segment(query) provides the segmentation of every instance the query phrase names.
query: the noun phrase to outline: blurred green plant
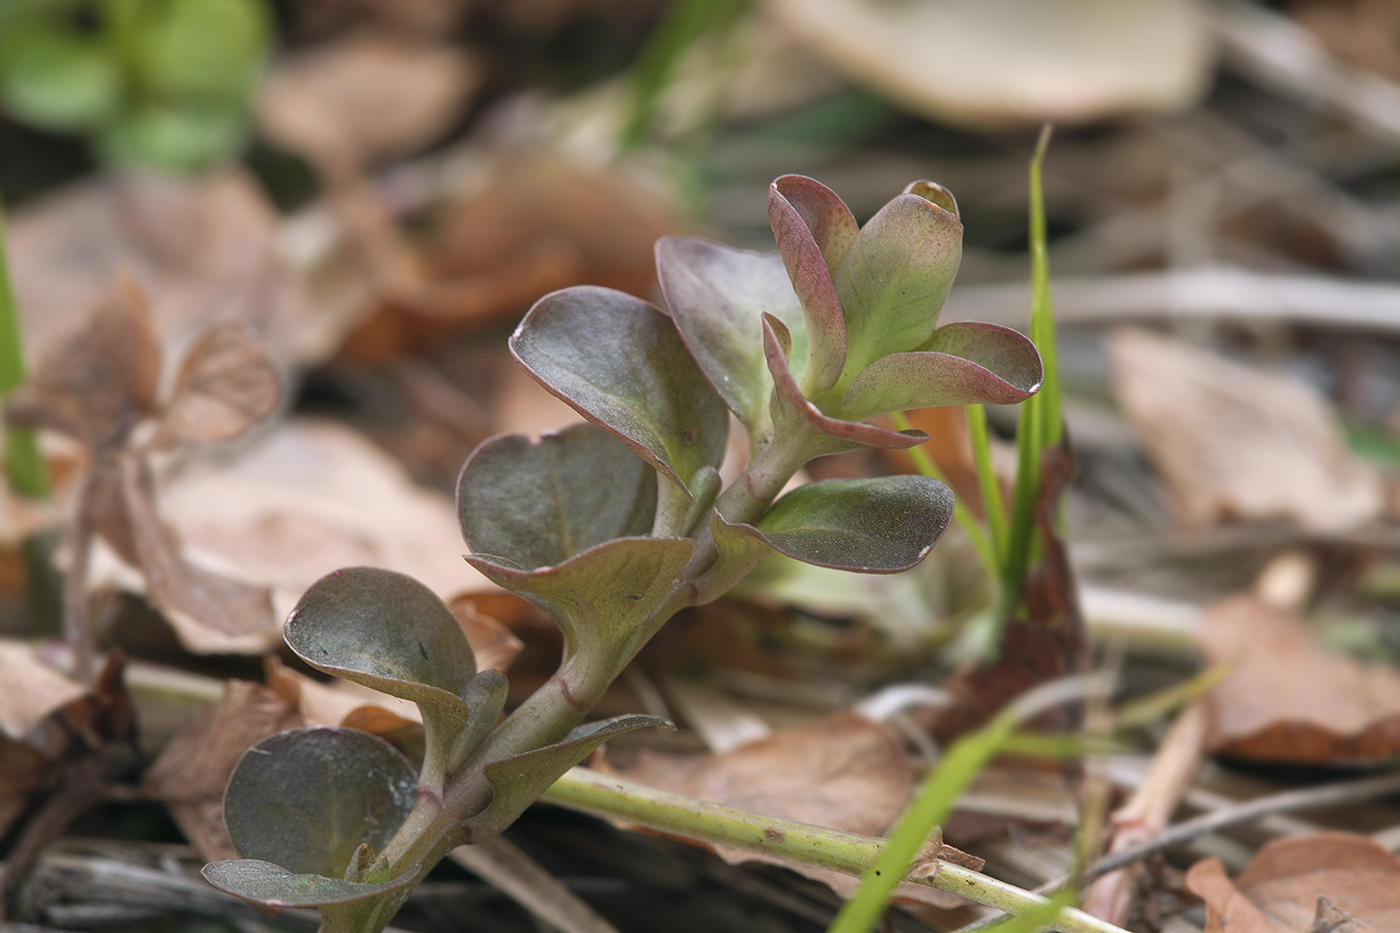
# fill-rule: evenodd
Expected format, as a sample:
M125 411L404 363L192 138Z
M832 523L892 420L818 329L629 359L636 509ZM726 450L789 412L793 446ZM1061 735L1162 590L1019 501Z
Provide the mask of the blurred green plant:
M241 146L248 132L250 97L266 63L272 18L265 0L7 0L0 4L0 105L10 117L42 131L87 136L98 158L110 164L146 166L169 171L198 171L230 155Z
M26 376L25 360L18 314L10 281L4 238L4 214L0 205L0 396L6 396L24 381ZM5 434L5 467L12 489L19 494L31 498L45 498L48 494L48 479L35 434L31 429L7 427Z

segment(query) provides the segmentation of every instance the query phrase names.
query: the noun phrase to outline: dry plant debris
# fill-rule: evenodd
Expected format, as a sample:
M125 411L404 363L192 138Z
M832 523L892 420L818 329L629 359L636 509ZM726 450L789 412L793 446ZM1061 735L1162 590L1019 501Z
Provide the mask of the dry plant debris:
M1263 847L1237 879L1230 880L1218 858L1194 864L1187 876L1188 886L1207 903L1207 933L1379 933L1400 928L1400 858L1363 836L1337 832L1325 832L1277 840Z
M1198 527L1232 519L1287 518L1310 530L1325 532L1351 528L1380 518L1384 504L1383 488L1376 470L1347 451L1336 417L1317 393L1297 380L1258 371L1179 341L1136 330L1117 330L1109 342L1119 402L1134 424L1172 494L1180 523Z
M1297 613L1271 606L1251 594L1229 598L1211 607L1197 637L1204 657L1211 662L1237 664L1233 673L1211 691L1212 751L1246 758L1302 764L1379 764L1400 754L1400 674L1388 666L1369 664L1329 652Z

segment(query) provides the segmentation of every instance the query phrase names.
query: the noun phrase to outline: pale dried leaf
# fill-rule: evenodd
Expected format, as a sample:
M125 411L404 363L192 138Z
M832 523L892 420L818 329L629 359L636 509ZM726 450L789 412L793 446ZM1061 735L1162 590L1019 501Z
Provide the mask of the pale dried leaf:
M460 112L477 82L475 65L458 47L405 42L380 35L360 34L290 57L278 65L265 83L257 105L258 121L269 137L315 161L328 158L360 166L391 155L411 152L430 142L447 129Z
M375 691L362 685L336 678L327 685L286 667L271 655L265 662L266 684L286 701L296 707L305 725L338 727L348 725L346 719L360 712L356 718L362 721L367 718L361 712L367 707L374 707L383 714L378 720L384 729L365 729L361 725L354 726L380 735L423 722L417 704Z
M225 786L239 758L251 745L267 736L303 725L296 709L271 689L253 683L230 680L225 694L218 706L201 706L168 744L146 774L143 786L148 793L165 803L184 835L206 861L238 857L222 819L222 803Z
M158 609L181 614L228 635L245 636L263 632L275 626L269 588L251 585L199 567L184 559L180 536L157 515L152 479L147 464L134 456L123 456L118 465L122 478L122 502L137 557L137 566L145 577L148 599Z
M1182 524L1197 526L1233 519L1287 518L1310 530L1326 532L1354 527L1378 518L1383 506L1383 488L1377 472L1348 452L1335 416L1320 396L1306 385L1285 377L1253 370L1182 342L1126 328L1114 334L1107 343L1114 367L1117 397L1170 490Z
M161 421L157 443L166 446L182 442L231 440L241 435L273 411L280 395L280 380L267 348L243 326L226 322L207 331L185 355Z
M1196 863L1187 875L1187 885L1207 903L1207 933L1311 933L1318 927L1317 920L1330 914L1343 922L1343 926L1323 927L1333 933L1378 933L1400 929L1400 858L1364 836L1340 832L1322 832L1274 840L1262 848L1233 883L1217 858Z
M7 420L16 425L55 430L82 443L91 452L119 444L140 418L152 411L161 373L161 346L145 298L132 280L119 277L84 321L45 351L32 379L9 397Z
M914 782L902 742L891 728L852 713L839 713L800 728L782 731L719 755L675 756L645 752L623 776L664 790L761 814L873 836L882 836L902 810ZM732 863L754 860L780 863L831 886L837 893L849 898L859 880L832 870L781 861L724 846L713 846L716 853ZM922 885L901 884L899 896L947 907L962 901Z
M255 327L283 361L301 363L325 359L351 322L346 309L333 305L309 305L284 268L278 250L279 219L255 179L242 169L230 168L196 178L114 173L101 175L36 199L7 217L6 241L28 358L43 359L59 339L81 326L81 317L107 293L115 276L129 275L146 293L157 330L171 350L188 345L215 320L235 319Z
M478 610L472 597L459 597L451 601L450 607L466 635L476 661L477 670L495 670L506 672L525 646L503 622Z
M1248 758L1310 764L1379 763L1400 753L1400 675L1393 669L1329 653L1296 613L1266 605L1254 597L1241 595L1211 606L1197 636L1204 658L1211 663L1234 663L1237 669L1211 691L1212 751Z
M0 733L12 739L24 739L46 716L88 693L87 689L57 670L42 662L31 645L25 642L3 639L0 643Z
M913 3L872 3L859 0L768 0L768 7L788 29L809 43L850 79L888 97L912 111L936 120L984 126L1020 122L1080 122L1125 112L1178 109L1194 101L1206 89L1214 52L1208 16L1197 0L935 0Z
M160 491L161 506L191 555L207 566L227 569L228 574L273 588L277 619L284 618L307 588L325 574L345 566L368 565L399 571L419 579L446 600L463 591L497 589L461 559L465 551L452 502L440 494L416 486L398 463L352 430L330 422L293 421L260 437L230 462L193 464Z

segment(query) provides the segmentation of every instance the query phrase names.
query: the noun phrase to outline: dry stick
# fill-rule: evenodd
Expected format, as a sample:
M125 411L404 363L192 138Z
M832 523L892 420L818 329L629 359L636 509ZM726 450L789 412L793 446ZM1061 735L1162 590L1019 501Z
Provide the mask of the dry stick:
M1129 851L1142 841L1162 832L1194 777L1200 765L1209 722L1204 700L1198 699L1179 714L1155 755L1146 778L1129 799L1112 817L1113 833L1109 856ZM1093 883L1083 903L1086 912L1119 925L1126 921L1136 889L1137 871L1125 867L1116 871L1107 872Z
M1400 792L1400 771L1385 775L1273 794L1221 809L1172 826L1142 844L1106 856L1094 864L1086 873L1086 878L1092 879L1131 864L1161 850L1180 845L1215 831L1251 822L1269 815L1361 802Z
M553 875L503 837L499 836L482 843L459 847L449 853L448 858L506 894L540 920L563 933L617 933L616 928L597 913Z

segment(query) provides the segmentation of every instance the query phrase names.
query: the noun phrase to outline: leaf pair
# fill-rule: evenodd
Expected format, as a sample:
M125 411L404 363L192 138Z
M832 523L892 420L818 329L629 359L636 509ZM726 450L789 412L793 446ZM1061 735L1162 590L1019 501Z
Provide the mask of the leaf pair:
M658 272L672 318L703 372L758 445L773 427L768 403L775 387L784 403L826 433L852 446L909 447L924 438L858 423L874 414L910 408L977 403L1010 404L1027 398L1041 383L1041 365L1033 346L1016 331L990 324L953 324L937 330L937 319L960 261L962 229L951 194L930 182L914 182L861 228L843 202L827 187L803 176L783 176L769 188L769 214L782 261L692 238L668 238L657 245Z

